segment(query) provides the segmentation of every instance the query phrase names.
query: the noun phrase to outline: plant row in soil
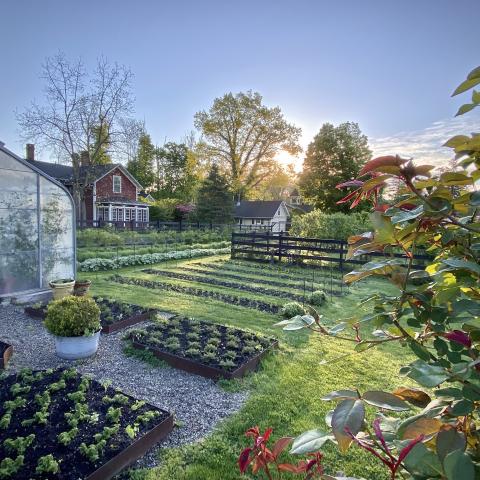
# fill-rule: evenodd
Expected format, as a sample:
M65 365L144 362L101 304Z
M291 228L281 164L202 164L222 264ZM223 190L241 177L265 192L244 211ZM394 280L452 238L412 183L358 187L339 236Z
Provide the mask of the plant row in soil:
M100 317L102 328L102 332L107 333L115 331L117 326L123 328L147 319L151 317L154 312L154 310L140 306L112 300L105 299L100 297L92 297L99 307L101 312ZM45 318L48 304L42 303L24 308L26 313L36 318Z
M280 281L261 279L239 275L235 275L234 273L229 273L214 271L203 270L199 268L189 267L178 267L180 270L197 273L209 276L220 276L220 277L234 280L245 281L249 283L268 285L283 288L288 288L293 290L302 291L304 290L304 283L287 283ZM321 289L320 284L311 284L311 282L306 282L306 290L308 291Z
M141 271L148 274L166 277L190 282L194 282L237 290L247 292L286 299L299 302L305 301L303 296L279 290L275 290L258 286L247 285L243 283L226 281L214 278L204 277L196 275L190 275L169 270L147 269L142 269Z
M127 338L131 340L135 347L149 350L175 367L188 370L201 375L214 378L223 377L230 378L234 372L241 370L241 375L254 368L259 362L251 362L266 353L268 349L277 344L276 339L271 338L235 328L200 321L192 318L174 317L173 319L161 321L142 329L136 329L128 333ZM248 365L253 368L241 368Z
M304 280L308 282L314 279L323 281L332 281L338 283L343 283L341 272L335 269L324 268L320 267L314 268L303 268L303 271L293 272L294 271L286 272L287 267L271 267L263 263L259 264L255 262L244 262L231 260L227 262L223 260L217 260L210 263L200 262L195 264L205 267L236 272L249 273L255 275L260 275L263 277L269 277L299 282Z
M137 446L151 437L151 429L162 430L162 436L166 435L173 427L173 419L169 413L126 395L108 385L103 385L77 373L75 369L34 371L26 369L19 373L5 376L0 385L0 467L0 479L57 479L68 480L87 479L91 474L95 478L107 478L133 460L132 456L125 458L125 450L139 440ZM152 445L143 445L143 451L137 451L136 458ZM110 468L109 474L104 470Z
M281 308L277 305L272 304L259 300L255 300L214 291L204 290L200 288L184 286L165 282L147 280L130 277L126 277L119 275L112 275L109 280L119 284L134 285L155 290L168 291L204 298L210 298L227 304L236 305L261 311L274 314L278 313Z

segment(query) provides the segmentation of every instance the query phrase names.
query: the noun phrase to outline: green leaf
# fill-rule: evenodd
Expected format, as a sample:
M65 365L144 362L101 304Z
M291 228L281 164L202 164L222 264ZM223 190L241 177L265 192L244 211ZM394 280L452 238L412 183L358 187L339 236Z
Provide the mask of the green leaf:
M469 456L459 449L447 454L444 460L444 468L446 476L448 480L475 480L475 468L473 463Z
M469 104L464 104L460 107L455 115L455 116L459 116L464 114L472 110L476 105L472 103L467 103ZM480 80L476 80L475 83L476 84L480 83Z
M460 135L456 135L443 144L443 146L448 147L454 148L467 142L470 140L470 136Z
M470 413L474 410L474 403L468 400L464 399L453 403L452 405L451 414L452 415L457 417L462 416L468 415Z
M313 317L309 315L298 315L290 319L281 321L273 325L276 326L283 326L283 330L288 331L292 331L299 330L303 328L306 328L312 325L315 321Z
M440 179L443 184L448 186L465 185L469 185L473 183L472 179L467 175L457 172L446 172L440 175Z
M329 335L334 336L341 332L342 331L346 328L346 324L345 322L341 322L330 329L328 331Z
M480 275L480 265L474 262L465 260L458 258L452 257L441 260L442 263L454 268L459 269L463 269L468 270L479 275Z
M472 103L479 104L480 102L480 92L473 90L472 95Z
M421 360L418 360L410 365L410 371L408 374L408 376L417 382L422 386L431 388L437 386L445 381L449 377L445 369L439 366L430 365Z
M391 220L392 224L402 223L403 222L414 219L421 215L423 213L424 209L423 205L421 205L416 208L412 210L408 211L402 211L398 213L391 217Z
M480 206L480 191L475 191L474 193L473 191L470 197L469 204L476 207Z
M408 472L421 478L437 478L441 477L443 470L438 457L422 443L416 444L406 457L404 461L404 464Z
M368 391L362 395L363 400L367 403L384 409L395 411L403 411L410 410L409 405L404 401L400 399L396 396L390 393L381 391Z
M326 441L334 439L333 435L324 432L318 429L314 429L303 433L299 436L294 439L290 452L292 454L304 454L317 451L324 445Z
M352 390L338 390L336 391L330 392L330 393L322 397L321 396L321 400L326 401L336 400L353 399L358 399L359 397L357 392Z
M338 404L334 411L332 418L332 427L333 433L338 443L341 452L345 452L352 441L352 438L346 433L345 429L347 428L355 435L359 432L364 420L365 414L365 409L362 401L360 400L347 399Z
M425 361L429 361L431 358L431 356L428 350L417 342L413 340L409 340L408 343L410 349L414 352L417 357Z
M473 79L468 79L461 83L455 90L452 95L453 96L457 95L466 91L470 89L480 83L480 78L471 78Z
M437 455L443 463L445 457L450 453L456 450L464 451L466 445L466 441L465 436L454 428L450 426L450 428L441 430L437 435L436 440L436 447Z

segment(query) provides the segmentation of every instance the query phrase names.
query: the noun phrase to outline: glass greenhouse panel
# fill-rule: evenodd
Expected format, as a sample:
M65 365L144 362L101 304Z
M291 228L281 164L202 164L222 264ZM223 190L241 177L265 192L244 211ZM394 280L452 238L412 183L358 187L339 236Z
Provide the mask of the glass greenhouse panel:
M74 214L72 200L69 194L58 184L29 166L27 162L14 155L0 145L0 296L47 287L49 281L58 278L74 277L75 271Z

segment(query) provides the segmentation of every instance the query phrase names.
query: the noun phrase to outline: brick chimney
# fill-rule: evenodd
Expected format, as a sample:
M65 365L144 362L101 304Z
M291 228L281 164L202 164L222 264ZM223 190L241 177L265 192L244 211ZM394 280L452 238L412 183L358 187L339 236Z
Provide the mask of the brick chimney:
M80 154L80 165L83 166L89 166L90 164L90 156L88 151L81 151Z
M29 161L34 161L35 159L35 145L30 143L26 144L26 159Z

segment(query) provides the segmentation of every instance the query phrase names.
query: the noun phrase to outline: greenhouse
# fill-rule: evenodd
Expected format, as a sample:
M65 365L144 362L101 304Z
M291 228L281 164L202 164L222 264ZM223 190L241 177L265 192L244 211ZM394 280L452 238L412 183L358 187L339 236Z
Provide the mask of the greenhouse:
M49 280L61 278L73 278L75 274L75 228L73 200L70 194L63 186L4 147L0 141L0 297L47 288Z

